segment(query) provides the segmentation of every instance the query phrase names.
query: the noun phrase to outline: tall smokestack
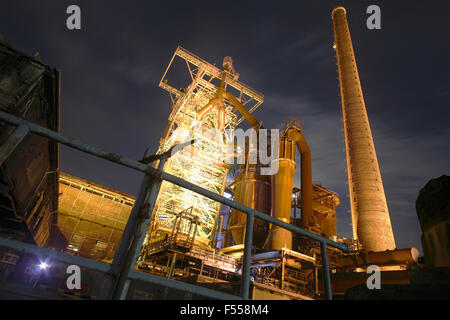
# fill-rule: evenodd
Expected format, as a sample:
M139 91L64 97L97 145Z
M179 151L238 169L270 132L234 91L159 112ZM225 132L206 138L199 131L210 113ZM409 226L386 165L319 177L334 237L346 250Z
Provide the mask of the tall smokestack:
M341 99L345 136L346 153L353 228L353 236L361 241L368 251L381 251L395 249L395 242L381 177L372 135L365 105L346 16L346 10L342 7L337 7L332 12L335 42L335 46L339 75Z

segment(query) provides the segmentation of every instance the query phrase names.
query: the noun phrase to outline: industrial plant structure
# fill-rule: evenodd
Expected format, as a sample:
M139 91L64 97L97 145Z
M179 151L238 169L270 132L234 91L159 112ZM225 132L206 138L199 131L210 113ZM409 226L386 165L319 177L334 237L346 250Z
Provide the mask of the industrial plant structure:
M23 56L4 44L4 55L20 57L21 64L5 59L1 61L12 72L1 74L1 137L2 219L20 225L23 237L9 236L13 240L24 240L68 254L101 262L93 267L96 271L111 263L110 272L105 276L91 277L83 292L85 296L101 298L109 297L98 284L114 275L116 284L111 287L115 297L134 299L197 298L206 296L185 283L229 294L256 299L331 299L331 287L335 297L344 295L348 289L367 280L366 268L373 263L381 267L384 283L399 284L409 283L408 268L417 263L418 253L414 248L396 249L387 205L344 8L338 7L332 13L343 116L353 231L353 239L338 237L336 209L342 201L336 193L319 184L313 184L311 153L304 130L299 122L288 121L275 141L251 113L264 102L264 96L241 81L230 57L224 58L222 70L181 47L177 48L158 86L169 92L172 103L168 123L156 155L148 155L138 163L90 148L33 126L41 149L45 150L43 162L51 165L38 167L32 153L25 165L30 183L25 187L33 196L25 195L14 187L22 171L15 166L24 154L19 148L32 144L30 136L10 142L10 137L19 134L11 124L29 125L4 114L9 112L19 118L37 122L29 114L44 109L31 98L39 90L48 94L48 105L53 106L44 117L54 120L39 125L58 132L58 78L55 71L33 58ZM137 198L57 170L57 149L52 139L83 151L146 173L142 186L144 191ZM252 138L248 135L243 148L227 148L236 145L226 133L233 133L242 121L254 130L257 148L278 149L278 155L271 163L251 162ZM168 77L176 59L183 60L191 81L182 88L175 87ZM4 92L12 92L15 87L24 88L16 96L23 97L23 105L4 100ZM12 255L19 246L16 242L2 242L4 256ZM301 187L294 188L295 166L301 167ZM266 175L263 169L274 163L279 168L274 174ZM48 230L45 240L39 231ZM2 237L11 232L3 228ZM250 282L250 296L245 292Z

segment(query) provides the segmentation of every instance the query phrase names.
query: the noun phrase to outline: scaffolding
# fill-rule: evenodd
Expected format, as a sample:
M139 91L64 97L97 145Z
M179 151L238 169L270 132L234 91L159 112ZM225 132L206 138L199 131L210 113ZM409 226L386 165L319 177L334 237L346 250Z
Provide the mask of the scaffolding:
M195 143L181 150L167 161L164 170L176 176L196 184L200 185L213 192L219 194L223 193L225 179L228 171L228 167L220 157L224 147L223 143L213 141L211 138L205 135L200 136L196 134L196 139ZM166 232L170 232L174 225L178 213L190 208L193 215L199 217L199 227L196 232L196 242L205 245L209 245L214 239L214 233L216 222L216 216L220 209L220 204L200 195L196 194L189 190L179 187L167 182L163 182L161 189L153 215L157 221L160 229ZM178 136L182 129L180 126L172 136ZM187 228L187 221L183 221L181 228ZM174 143L175 139L169 139L168 145ZM160 151L165 151L166 144ZM191 135L189 132L187 141Z
M279 250L256 254L252 256L252 275L255 282L262 284L271 288L276 288L307 296L314 296L313 290L317 288L315 276L315 272L318 267L318 262L315 255L310 256L284 248Z
M227 148L227 135L224 135L222 129L229 129L231 133L244 118L239 118L232 104L224 100L225 119L224 128L219 128L219 111L215 107L197 122L197 114L203 108L214 98L219 88L218 81L222 77L224 72L179 46L175 52L160 82L159 86L169 92L173 105L166 130L160 142L158 154L165 152L176 144L195 139L195 143L172 155L164 167L165 171L192 183L199 185L219 195L223 195L228 170L227 157L229 156ZM205 197L167 182L163 182L153 216L161 230L168 233L172 230L177 214L191 207L192 214L200 218L195 239L196 244L207 247L214 244L220 208L220 204ZM238 100L252 113L263 101L263 95L259 93L237 80L238 74L225 72L225 87L238 93ZM167 76L176 57L185 61L189 75L192 81L186 88L178 89L169 84Z

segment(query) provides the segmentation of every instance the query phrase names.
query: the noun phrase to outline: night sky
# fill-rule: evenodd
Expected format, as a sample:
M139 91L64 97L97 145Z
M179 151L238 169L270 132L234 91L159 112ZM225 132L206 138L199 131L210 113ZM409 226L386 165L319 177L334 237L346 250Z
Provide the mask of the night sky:
M267 1L240 2L234 1L33 1L16 0L0 2L0 31L9 43L30 56L39 51L45 63L62 71L61 132L129 158L140 159L147 148L155 152L167 121L171 104L168 93L158 87L158 83L176 47L180 45L211 63L220 66L224 56L232 56L241 81L265 94L265 103L253 114L266 128L281 127L286 116L302 116L304 132L311 149L313 160L313 180L338 193L342 203L338 210L338 236L351 237L348 191L344 146L344 136L339 103L339 92L333 45L331 11L337 4L346 7L352 39L397 245L401 248L414 246L420 249L420 228L415 210L415 201L419 191L429 180L450 172L450 108L450 44L448 16L450 1L438 1ZM60 167L63 171L135 195L141 179L140 174L62 146ZM66 7L74 3L81 7L81 30L71 31L66 28ZM366 7L375 3L381 7L381 30L367 30L366 25ZM299 185L298 175L294 184Z

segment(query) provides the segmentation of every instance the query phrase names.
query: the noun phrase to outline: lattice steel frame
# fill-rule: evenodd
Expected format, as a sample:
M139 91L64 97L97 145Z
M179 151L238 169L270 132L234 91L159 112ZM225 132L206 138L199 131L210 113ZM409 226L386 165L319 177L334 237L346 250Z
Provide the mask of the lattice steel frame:
M201 123L202 130L194 129L197 113L215 97L218 87L213 82L219 80L223 76L223 71L179 46L175 52L159 84L160 87L168 91L173 103L168 125L163 137L160 142L158 153L165 152L175 144L195 138L197 143L180 151L169 159L165 165L164 170L181 178L201 186L222 196L229 167L224 161L228 157L225 142L216 140L209 129L218 128L218 112L217 108L206 114ZM153 216L160 229L168 232L172 229L175 218L178 213L191 207L193 214L199 217L201 226L197 229L196 244L208 246L214 243L221 204L207 198L163 181ZM238 91L239 95L238 100L252 112L263 102L264 96L236 79L240 75L227 73L225 81L226 85ZM176 57L185 61L192 82L184 90L179 90L169 84L166 77ZM234 129L244 118L239 118L232 104L225 100L225 128Z

